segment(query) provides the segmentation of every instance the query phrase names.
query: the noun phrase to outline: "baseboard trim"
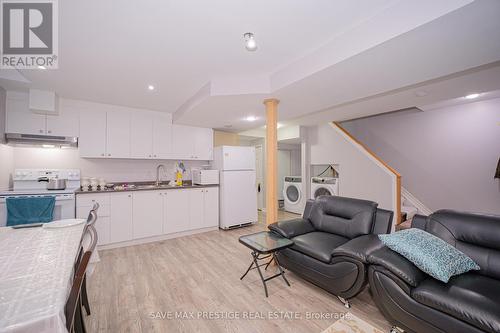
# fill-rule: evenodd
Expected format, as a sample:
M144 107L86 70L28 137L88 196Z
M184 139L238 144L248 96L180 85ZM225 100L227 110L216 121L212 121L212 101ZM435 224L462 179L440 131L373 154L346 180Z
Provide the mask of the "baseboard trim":
M215 231L219 229L218 227L209 227L205 228L174 233L156 236L138 239L109 244L101 245L98 246L98 250L104 250L125 247L138 245L161 241L170 239L192 235L211 231Z

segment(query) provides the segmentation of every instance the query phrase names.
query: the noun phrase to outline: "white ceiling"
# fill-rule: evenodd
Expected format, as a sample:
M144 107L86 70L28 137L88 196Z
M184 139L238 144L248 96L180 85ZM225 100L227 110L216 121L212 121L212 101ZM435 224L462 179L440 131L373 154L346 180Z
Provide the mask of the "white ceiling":
M243 0L182 1L164 0L122 1L72 0L59 3L60 56L58 70L26 70L21 72L31 83L13 79L7 71L0 72L0 84L8 89L21 89L29 87L54 90L63 97L169 112L174 112L175 122L217 128L231 125L234 131L263 125L263 99L270 96L280 98L280 120L303 119L307 114L316 115L327 112L336 106L413 85L495 61L500 60L500 0L380 0L255 0L250 3ZM259 48L255 53L244 50L242 34L248 31L255 33ZM255 124L241 120L251 114L261 117ZM154 84L158 89L153 92L147 90L147 84Z

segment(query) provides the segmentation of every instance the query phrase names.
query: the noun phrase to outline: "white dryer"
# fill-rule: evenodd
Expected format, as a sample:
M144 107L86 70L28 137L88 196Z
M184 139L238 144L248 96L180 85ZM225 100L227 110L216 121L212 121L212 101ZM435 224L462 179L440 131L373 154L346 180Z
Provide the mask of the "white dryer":
M311 199L315 199L322 195L339 195L339 183L338 178L330 177L311 177Z
M302 178L299 176L288 176L284 178L283 194L284 200L284 210L290 212L298 214L302 214L304 205L303 206Z

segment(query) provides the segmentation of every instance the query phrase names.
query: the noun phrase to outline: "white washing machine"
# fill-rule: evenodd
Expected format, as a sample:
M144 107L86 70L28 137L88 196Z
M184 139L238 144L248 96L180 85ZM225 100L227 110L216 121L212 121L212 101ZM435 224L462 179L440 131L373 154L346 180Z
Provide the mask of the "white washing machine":
M311 177L311 199L315 199L322 195L339 195L339 182L338 178L330 177Z
M304 206L303 203L302 182L302 178L299 176L288 176L284 178L283 194L284 200L284 210L290 212L298 214L302 214Z

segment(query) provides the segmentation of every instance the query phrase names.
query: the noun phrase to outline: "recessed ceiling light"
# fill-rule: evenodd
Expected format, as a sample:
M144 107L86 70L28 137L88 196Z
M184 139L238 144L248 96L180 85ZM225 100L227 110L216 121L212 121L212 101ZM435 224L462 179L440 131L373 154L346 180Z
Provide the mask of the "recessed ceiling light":
M471 93L473 94L466 95L465 98L468 99L474 99L478 97L479 97L480 94L478 93Z
M152 91L156 89L155 88L153 85L148 85L148 90Z
M257 117L253 116L249 116L244 119L247 121L252 122L257 120Z
M44 66L39 65L41 66L37 66L38 69L44 70L47 68Z
M249 51L253 51L257 50L257 46L254 34L250 32L248 32L243 35L243 36L245 40L245 48Z
M55 145L49 144L43 144L42 147L45 148L55 148Z

